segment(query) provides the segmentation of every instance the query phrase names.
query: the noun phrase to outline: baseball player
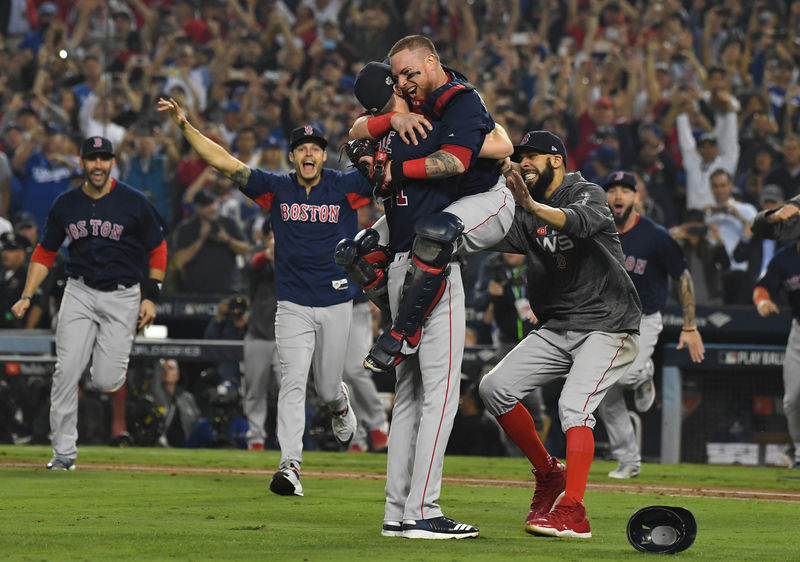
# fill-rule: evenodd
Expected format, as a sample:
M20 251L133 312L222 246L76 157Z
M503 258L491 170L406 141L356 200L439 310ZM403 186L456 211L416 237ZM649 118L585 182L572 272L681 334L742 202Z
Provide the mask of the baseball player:
M695 322L695 297L693 281L681 248L664 228L633 210L638 188L636 177L627 171L614 171L606 178L603 184L614 218L624 256L624 266L634 285L642 303L643 313L640 324L639 352L636 359L626 374L609 390L598 408L598 414L606 426L612 455L618 462L618 467L607 475L612 478L625 479L639 475L641 468L641 457L632 423L625 403L624 392L625 388L633 388L635 393L635 406L640 413L649 410L655 400L654 371L652 355L663 327L661 311L666 304L669 276L677 281L684 322L679 338L678 349L687 348L693 361L700 362L704 357L704 346Z
M111 141L97 135L83 140L80 152L86 179L80 189L65 192L55 200L49 212L42 238L34 251L22 295L11 310L18 319L26 314L35 291L46 277L63 241L68 238L69 257L66 263L67 282L61 304L56 332L56 349L57 361L52 383L50 420L54 458L46 465L49 470L74 470L77 451L78 381L92 356L91 374L93 383L99 389L112 392L123 386L135 331L153 323L167 261L167 254L163 224L157 212L141 192L109 176L115 160ZM142 279L146 255L150 261L148 279Z
M590 526L583 503L587 479L594 452L594 412L610 387L620 379L637 356L641 307L636 291L623 266L623 257L613 219L602 188L583 179L580 173L565 173L566 152L562 139L547 130L527 132L511 158L520 163L522 175L515 170L506 178L517 203L513 228L496 250L526 254L532 262L541 264L545 272L547 291L538 296L533 308L541 327L533 331L481 380L479 391L487 409L532 463L537 486L524 527L529 533L564 537L591 538ZM566 467L547 452L537 435L530 413L519 402L527 393L561 376L565 379L559 402L559 413L566 440Z
M458 263L450 261L453 243L463 228L459 218L443 211L458 197L458 185L448 178L423 180L405 180L402 187L382 192L387 219L376 225L380 231L388 224L388 248L379 246L380 234L374 229L365 229L353 240L342 240L336 250L337 262L344 264L356 282L363 283L371 275L372 282L387 279L389 307L394 318L401 312L400 294L415 290L405 284L409 267L419 252L425 270L437 269L441 285L439 300L431 305L417 353L396 366L396 382L388 449L385 515L381 532L383 536L434 539L452 539L476 537L480 533L476 527L446 518L438 504L445 449L458 405L460 374L465 334L464 292ZM360 102L369 109L371 103L364 93L378 94L380 108L391 100L400 105L405 101L394 94L388 66L370 62L356 77L355 90ZM379 143L380 151L395 158L411 159L435 152L439 144L437 125L426 139L421 139L417 145L403 143L397 133L389 132ZM385 273L379 262L386 259L390 262ZM373 259L376 254L383 254L383 259Z
M397 77L397 87L419 113L389 111L368 99L365 109L382 114L362 119L351 130L351 136L384 137L394 126L399 137L418 143L432 132L432 121L438 123L439 144L435 151L410 160L402 160L394 154L385 160L379 183L448 178L458 186L458 200L433 220L437 223L417 225L418 230L428 228L438 231L455 218L462 224L461 231L450 241L441 241L455 246L447 254L484 250L503 238L513 219L510 195L496 158L481 158L481 148L489 133L497 128L475 88L459 73L442 65L433 43L427 37L412 35L399 40L389 52L391 74ZM414 351L419 343L426 314L435 304L444 285L443 269L426 267L426 260L415 251L401 303L391 329L381 334L365 360L365 366L377 372L389 370ZM507 150L496 157L503 158L510 155L510 141ZM425 236L440 236L431 232Z
M280 495L304 495L299 475L302 458L302 437L305 426L305 397L308 372L313 363L315 388L320 399L331 410L333 434L340 443L347 444L356 432L356 418L350 406L347 387L342 378L352 311L352 300L357 287L349 282L344 270L332 260L336 243L343 238L353 236L357 228L357 208L368 203L371 187L358 171L343 173L321 167L327 159L327 142L321 131L306 124L291 131L289 157L295 168L291 174L278 174L248 167L201 133L188 122L183 111L174 100L159 99L158 110L168 112L189 143L205 161L235 182L244 194L269 211L275 240L274 259L275 283L278 302L275 325L275 336L281 368L281 383L278 400L277 433L281 448L281 463L270 484L271 491Z
M798 260L799 244L791 244L782 248L774 255L765 272L757 282L753 295L753 301L760 315L765 316L779 311L771 297L778 288L783 288L788 297L793 316L792 326L787 343L783 368L784 390L784 399L783 403L789 432L794 448L794 454L790 468L800 470L800 379L798 375L800 371L800 307L800 267ZM800 239L800 195L788 199L785 204L774 209L759 212L753 220L752 229L754 236L785 241Z

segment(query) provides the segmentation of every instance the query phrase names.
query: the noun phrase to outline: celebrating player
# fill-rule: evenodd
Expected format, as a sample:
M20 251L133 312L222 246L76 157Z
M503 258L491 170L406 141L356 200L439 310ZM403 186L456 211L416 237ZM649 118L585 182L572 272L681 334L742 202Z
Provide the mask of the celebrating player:
M757 282L753 295L753 301L760 315L764 317L779 311L771 297L781 286L786 293L791 307L793 318L787 344L783 368L784 394L783 404L790 436L793 444L794 451L790 469L800 469L800 375L800 299L796 281L800 273L800 244L794 243L781 248L770 261L765 272ZM776 209L762 211L753 219L752 230L755 236L779 240L797 240L800 236L800 196L795 196Z
M624 374L637 356L641 307L634 287L623 266L623 257L614 222L602 188L583 179L580 173L565 173L566 152L562 139L546 130L526 133L511 159L520 163L522 174L514 170L507 178L517 204L513 228L496 250L525 254L544 269L548 290L532 306L542 326L522 340L480 383L479 392L488 410L532 463L536 486L525 528L529 533L566 537L590 538L591 532L583 502L589 470L594 454L593 413L610 387ZM566 467L548 453L537 436L532 418L519 400L532 390L562 376L565 380L559 400L559 413L566 440Z
M69 277L65 288L56 331L56 367L52 382L50 419L54 458L46 465L49 470L73 470L77 454L78 383L91 355L92 359L91 375L94 385L104 391L114 391L123 386L135 331L151 324L156 316L156 305L166 270L167 254L163 225L157 211L139 191L109 176L115 160L111 141L102 137L90 137L83 141L80 152L86 179L81 188L63 193L54 202L49 212L42 238L34 251L22 295L11 310L18 319L25 315L36 290L46 277L66 235L70 240L66 272ZM149 277L144 281L142 268L145 254L149 254Z
M666 304L669 275L679 282L679 293L684 319L684 324L679 337L678 349L687 348L693 361L700 362L704 357L704 346L695 322L694 284L681 249L665 229L648 218L640 215L633 208L637 190L636 178L629 172L615 171L606 178L603 185L611 208L625 259L625 268L632 280L642 303L643 313L640 325L639 353L626 374L609 390L598 408L598 413L606 426L612 454L619 466L608 474L613 478L624 479L639 475L641 468L641 456L634 429L624 399L624 388L633 388L635 393L635 406L640 413L649 410L655 400L654 371L652 355L663 327L661 311Z
M159 99L158 110L168 112L189 143L205 161L235 182L243 193L270 212L275 242L274 253L275 284L278 299L275 326L275 336L281 367L281 383L278 400L277 432L282 454L279 469L273 476L269 489L280 495L304 495L299 475L302 459L302 437L305 426L305 406L306 384L309 368L313 364L315 388L320 399L331 411L334 436L342 444L349 442L356 431L356 418L350 406L347 386L341 381L352 313L352 300L357 288L349 283L343 268L333 261L334 248L341 238L353 236L357 228L356 208L368 204L371 187L358 171L343 173L321 167L327 158L327 142L320 130L308 125L296 128L291 132L289 157L294 166L294 173L278 174L248 167L193 127L175 100Z
M503 238L513 219L512 198L501 175L498 160L510 155L512 146L504 131L496 126L475 89L462 75L442 65L432 42L426 37L414 35L399 40L389 52L391 74L397 76L397 87L420 114L410 113L402 106L386 111L373 96L365 97L364 108L379 115L360 118L351 130L351 136L382 138L386 134L414 140L414 145L431 136L432 122L437 124L438 144L427 142L428 151L413 159L401 159L397 153L387 153L385 143L380 151L386 159L383 171L375 184L421 180L444 179L455 188L458 201L428 221L416 225L421 239L418 253L416 245L406 282L410 289L405 290L391 328L379 337L365 361L365 366L377 372L388 370L413 353L419 343L426 312L434 306L444 285L446 264L453 253L485 249ZM481 147L492 131L505 137L506 150L487 158ZM434 265L422 252L426 250L422 240L433 240L445 249L435 258L439 265ZM402 204L402 188L398 195Z

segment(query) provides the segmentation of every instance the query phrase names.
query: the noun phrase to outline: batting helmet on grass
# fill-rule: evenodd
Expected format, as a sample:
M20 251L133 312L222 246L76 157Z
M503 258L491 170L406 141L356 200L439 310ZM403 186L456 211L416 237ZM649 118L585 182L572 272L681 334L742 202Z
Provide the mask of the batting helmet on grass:
M639 510L629 520L627 526L627 537L632 546L642 552L672 554L685 550L693 544L697 533L697 523L691 512L684 508L663 506L650 506Z

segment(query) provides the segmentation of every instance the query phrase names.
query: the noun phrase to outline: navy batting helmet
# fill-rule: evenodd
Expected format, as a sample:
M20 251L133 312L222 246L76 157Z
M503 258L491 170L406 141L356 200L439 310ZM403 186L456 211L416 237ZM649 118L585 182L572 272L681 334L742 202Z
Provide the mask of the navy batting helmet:
M657 506L650 506L639 510L629 520L627 526L627 537L632 546L641 552L664 553L670 554L680 552L690 547L696 538L697 530L696 520L690 511L679 507Z

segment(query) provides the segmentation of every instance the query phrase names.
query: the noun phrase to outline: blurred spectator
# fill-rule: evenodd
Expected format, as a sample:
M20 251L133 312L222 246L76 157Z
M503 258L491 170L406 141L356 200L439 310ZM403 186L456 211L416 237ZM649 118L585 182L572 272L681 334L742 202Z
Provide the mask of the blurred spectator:
M122 158L125 170L123 181L145 193L152 202L165 224L169 224L172 217L172 190L170 185L172 173L178 161L179 154L174 142L157 127L143 126L126 133L126 141L121 145Z
M800 137L792 133L784 139L781 151L782 155L782 161L767 174L764 180L764 184L775 184L781 187L783 191L784 198L788 199L800 193Z
M702 209L715 204L710 185L710 174L717 169L721 169L734 176L739 158L738 129L737 117L732 105L729 94L720 94L726 103L726 112L718 117L712 133L704 133L696 141L690 121L690 113L697 116L698 108L695 95L690 93L679 97L680 106L676 121L680 150L686 174L686 209Z
M723 275L724 304L746 304L750 299L750 289L743 286L744 273L747 268L747 263L733 260L734 250L741 240L751 238L750 223L758 211L751 204L737 201L732 197L733 185L730 174L726 170L717 169L712 172L710 178L712 194L714 198L714 204L705 208L706 217L705 222L709 225L716 225L720 236L731 261L728 271Z
M11 184L11 179L12 173L8 157L4 152L0 152L0 217L10 217L12 189Z
M660 221L649 212L644 214L668 227L678 223L681 215L678 206L678 167L673 158L666 149L661 128L655 124L640 126L638 138L639 142L638 156L632 168L640 177L646 188L647 193L662 212L664 217Z
M223 300L218 304L216 314L207 325L204 334L205 339L214 340L243 340L248 318L248 300L241 296L235 296ZM217 370L221 381L231 383L238 389L240 385L240 375L239 362L219 362Z
M749 168L743 171L738 177L736 184L737 197L744 201L753 205L759 205L759 201L760 193L767 175L773 167L775 159L774 152L770 146L766 144L762 144L752 148L749 152L753 155L750 159L751 163Z
M157 444L166 447L185 447L188 439L192 434L201 416L200 410L193 395L179 385L181 378L178 362L174 359L162 359L153 373L152 392L155 404L163 410L163 431L158 437Z
M38 289L32 299L27 318L17 319L11 312L11 307L19 298L24 287L28 269L26 257L26 250L30 244L27 238L18 233L6 232L0 235L0 250L2 254L2 268L0 268L0 307L0 328L35 328L43 315L42 294Z
M207 294L231 294L241 288L243 283L241 271L236 267L236 256L246 254L250 247L244 235L234 221L228 218L218 216L219 204L215 196L205 190L199 190L193 199L194 215L178 224L173 234L174 263L180 274L179 291L184 293Z
M65 154L65 142L60 130L51 126L43 127L39 126L29 140L18 148L12 161L12 168L22 177L22 191L20 197L22 209L32 213L38 224L44 224L51 206L56 197L68 189L74 178L84 178L78 157ZM40 138L42 144L36 149Z
M687 267L694 281L696 294L696 304L704 306L718 306L723 304L723 295L722 276L730 268L730 260L716 224L706 224L703 211L692 209L686 212L685 222L671 229L670 233L680 246L687 260Z

